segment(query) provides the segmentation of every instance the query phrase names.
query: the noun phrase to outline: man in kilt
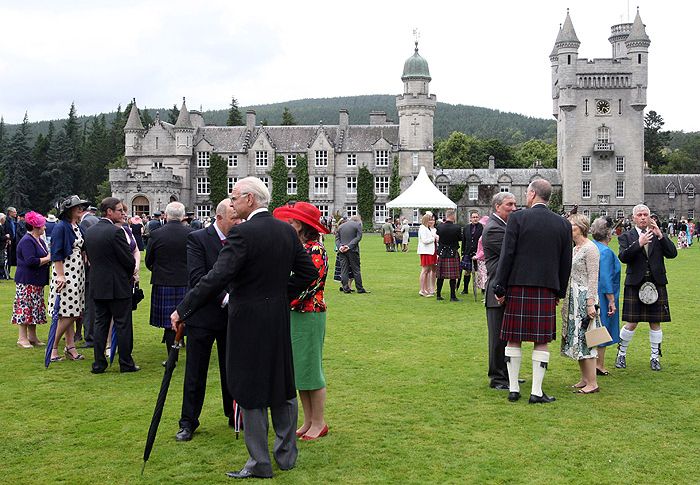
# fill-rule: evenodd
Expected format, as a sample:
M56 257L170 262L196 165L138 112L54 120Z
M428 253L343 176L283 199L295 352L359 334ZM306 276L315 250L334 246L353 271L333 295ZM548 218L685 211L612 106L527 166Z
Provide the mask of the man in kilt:
M666 286L667 282L664 258L671 259L677 257L677 250L674 244L664 235L650 215L649 209L646 205L640 204L633 208L634 227L619 236L619 260L627 265L624 290L624 301L622 318L625 324L620 333L620 340L615 367L626 368L626 352L639 322L649 322L650 328L649 335L651 348L650 365L652 371L662 370L660 365L662 334L660 322L667 322L671 320ZM640 297L640 288L648 282L655 286L658 296L655 302L643 303Z
M151 278L152 290L151 294L150 325L164 329L163 341L169 355L175 338L175 331L171 329L170 316L184 297L187 291L189 282L187 263L187 236L194 230L182 222L185 217L185 206L179 202L171 202L165 207L166 223L156 231L151 232L148 243L145 261L146 266L152 273Z
M444 222L437 227L438 245L437 252L438 256L437 273L437 285L436 300L444 300L441 294L445 278L449 280L450 290L450 301L460 301L456 296L456 285L460 275L460 267L459 244L462 238L462 227L455 223L456 217L455 209L447 209Z
M526 198L527 210L513 212L508 219L497 273L494 280L494 292L499 303L506 304L501 329L501 339L507 342L505 352L509 383L509 401L514 402L520 398L519 373L522 356L521 342L533 341L532 364L533 370L532 387L529 403L550 403L556 399L543 393L542 384L549 360L548 343L556 338L556 305L566 294L572 261L572 231L568 221L547 208L552 191L551 184L542 178L529 183Z

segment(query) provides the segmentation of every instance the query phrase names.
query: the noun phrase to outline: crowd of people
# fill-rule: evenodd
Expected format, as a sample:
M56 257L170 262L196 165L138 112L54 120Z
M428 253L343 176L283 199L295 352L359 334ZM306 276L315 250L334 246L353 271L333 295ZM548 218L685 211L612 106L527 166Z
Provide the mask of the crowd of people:
M273 456L281 471L294 467L298 456L297 440L314 441L330 433L325 417L326 381L322 362L326 325L325 284L330 265L322 235L335 232L336 274L342 293L369 293L363 285L360 262L361 219L355 215L331 227L313 204L293 201L269 213L270 192L259 178L247 177L235 183L231 196L218 203L213 220L198 221L180 202L170 202L163 213L129 218L122 200L108 196L95 208L75 194L58 203L55 220L32 211L20 216L10 207L3 228L8 265L17 267L12 323L18 326L20 348L50 345L50 362L85 359L75 344L85 336L83 348L93 348L92 374L101 374L109 370L108 358L118 354L121 373L140 371L133 359L132 313L137 303L141 250L151 274L150 324L161 330L167 356L172 351L177 330L185 324L187 347L182 407L176 441L191 441L200 422L213 343L217 344L223 414L233 427L240 407L249 459L241 469L227 473L231 478L272 477L273 471L268 446L268 411L276 434ZM448 210L439 225L431 212L424 213L418 231L417 252L420 256L420 296L441 299L446 279L454 302L461 282L465 293L471 281L483 294L488 334L488 379L491 388L507 391L511 403L520 400L522 342L533 342L530 404L547 404L556 400L542 390L550 358L549 343L556 340L556 307L561 304L560 354L579 362L580 376L571 389L580 395L600 392L598 377L610 375L605 363L605 348L618 344L615 368L626 369L626 353L639 322L650 323L650 370L661 371L662 322L670 322L665 259L674 258L678 251L645 205L634 206L631 228L619 234L619 256L608 247L617 227L611 219L597 218L592 223L582 214L557 215L548 208L552 185L540 178L528 186L525 210L518 210L515 195L503 191L494 196L489 217L473 211L465 228L457 223L455 210ZM387 220L381 232L387 251L408 250L408 222ZM46 324L50 314L55 323L55 337L45 344L37 338L36 325ZM624 326L620 329L620 262L626 263L622 315ZM304 422L299 426L297 394L303 407ZM48 312L44 300L45 286L49 286Z

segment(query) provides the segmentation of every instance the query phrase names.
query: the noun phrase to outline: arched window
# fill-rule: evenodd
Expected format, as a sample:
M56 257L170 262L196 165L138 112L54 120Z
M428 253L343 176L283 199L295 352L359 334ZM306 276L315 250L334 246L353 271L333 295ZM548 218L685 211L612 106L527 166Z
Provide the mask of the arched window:
M144 196L138 196L133 199L132 204L132 209L131 214L133 215L150 214L150 203L148 199Z

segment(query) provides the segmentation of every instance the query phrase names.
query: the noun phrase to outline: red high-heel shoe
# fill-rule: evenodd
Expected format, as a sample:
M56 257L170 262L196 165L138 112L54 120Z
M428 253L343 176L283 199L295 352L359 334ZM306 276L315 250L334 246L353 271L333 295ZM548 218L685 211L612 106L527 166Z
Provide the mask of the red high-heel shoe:
M300 438L304 441L310 441L318 439L323 437L327 435L329 430L327 423L317 436L313 437L306 434L305 434Z

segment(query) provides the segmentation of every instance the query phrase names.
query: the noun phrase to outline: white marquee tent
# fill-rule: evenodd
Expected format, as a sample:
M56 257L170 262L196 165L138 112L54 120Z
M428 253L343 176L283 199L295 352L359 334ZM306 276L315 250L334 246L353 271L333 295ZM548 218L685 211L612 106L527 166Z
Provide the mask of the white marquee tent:
M441 209L446 208L456 208L456 204L440 191L433 183L428 176L424 167L421 166L419 174L410 187L409 187L396 198L386 204L386 208L437 208Z

